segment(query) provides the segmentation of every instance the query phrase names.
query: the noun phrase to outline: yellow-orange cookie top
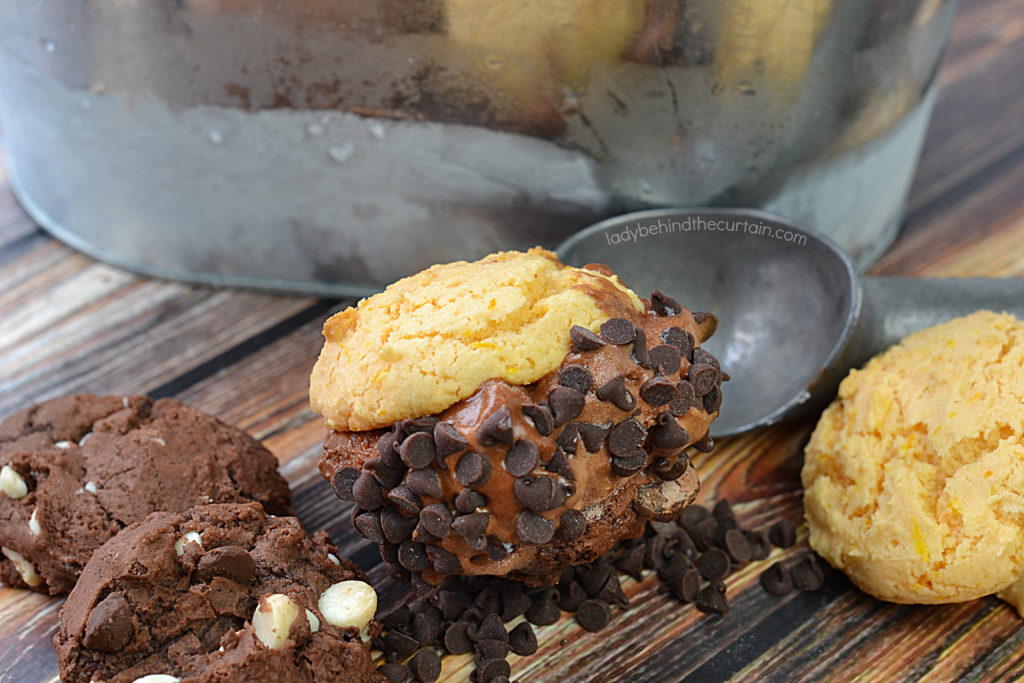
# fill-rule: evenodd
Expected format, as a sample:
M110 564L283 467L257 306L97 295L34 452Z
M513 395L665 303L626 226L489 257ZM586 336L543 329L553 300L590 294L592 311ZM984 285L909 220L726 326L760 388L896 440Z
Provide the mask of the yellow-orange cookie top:
M311 376L310 404L332 430L362 431L386 426L398 420L434 414L473 394L485 380L495 378L522 385L532 383L558 367L570 349L569 329L576 324L596 332L601 323L614 316L633 317L643 312L643 302L614 276L597 269L566 267L548 250L534 248L526 252L500 252L471 263L463 261L437 265L392 284L386 290L334 315L324 324L325 343Z
M865 591L884 600L906 603L937 603L969 600L1005 589L1024 572L1024 324L1012 316L982 311L913 334L845 378L836 400L823 414L807 447L802 475L811 546Z

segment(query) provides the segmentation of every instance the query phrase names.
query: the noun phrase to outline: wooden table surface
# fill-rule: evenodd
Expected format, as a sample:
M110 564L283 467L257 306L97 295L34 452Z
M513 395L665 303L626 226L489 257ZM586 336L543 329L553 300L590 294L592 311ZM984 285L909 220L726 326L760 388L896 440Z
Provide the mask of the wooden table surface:
M375 548L350 530L347 506L336 500L314 469L324 431L307 406L307 376L321 345L320 325L340 302L201 288L143 278L84 257L43 233L20 209L0 175L0 418L29 403L66 393L85 392L178 397L254 433L281 458L283 472L292 484L300 517L309 530L324 528L372 576L386 605L404 592L381 571ZM871 599L833 571L822 591L776 598L759 589L756 578L767 563L753 564L728 579L732 610L725 619L707 618L661 593L656 577L624 582L632 606L601 633L586 634L571 617L537 631L542 647L532 658L512 658L513 677L525 681L601 681L862 679L867 680L982 680L1024 677L1024 628L1015 612L994 598L940 607L890 605ZM1024 0L970 0L962 4L939 76L940 92L902 235L873 270L877 274L935 276L1020 276L1024 270ZM788 424L725 441L697 463L702 479L702 501L729 497L746 526L766 525L781 517L801 518L800 453L812 424ZM46 681L57 677L52 644L60 601L25 591L0 588L0 681ZM473 666L468 655L445 659L445 679L464 680ZM800 548L774 552L769 562L807 547L802 526Z

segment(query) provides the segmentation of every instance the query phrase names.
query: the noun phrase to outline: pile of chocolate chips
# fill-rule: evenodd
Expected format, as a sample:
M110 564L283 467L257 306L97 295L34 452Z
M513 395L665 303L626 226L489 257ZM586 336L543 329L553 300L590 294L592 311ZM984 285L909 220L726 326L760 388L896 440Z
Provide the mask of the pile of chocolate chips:
M725 615L728 611L724 578L748 562L768 558L772 545L786 549L796 544L796 528L787 519L774 524L768 531L741 529L728 501L719 501L711 511L697 504L686 507L676 522L650 522L643 538L624 541L593 563L565 569L555 587L529 588L519 582L497 577L448 577L437 590L420 585L427 593L410 603L402 603L380 617L385 633L374 645L385 653L385 662L377 669L392 683L435 681L440 675L442 654L473 654L476 667L470 679L477 683L508 683L511 670L506 658L509 652L522 656L535 654L538 644L532 625L551 625L560 619L563 611L574 614L581 627L592 632L601 630L612 620L613 607L624 608L630 603L621 586L621 573L641 582L644 569L653 570L671 595L707 614ZM766 591L779 596L789 592L795 587L808 592L822 587L825 576L811 552L787 564L778 561L761 574L760 582ZM505 626L521 616L525 618L509 631Z

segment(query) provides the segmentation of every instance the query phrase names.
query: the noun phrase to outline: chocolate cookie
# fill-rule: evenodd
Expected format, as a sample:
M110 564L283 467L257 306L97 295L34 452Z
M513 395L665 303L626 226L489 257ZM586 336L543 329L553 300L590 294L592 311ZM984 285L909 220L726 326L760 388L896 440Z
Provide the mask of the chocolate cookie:
M142 520L153 511L184 511L198 504L259 501L272 513L290 514L288 485L277 472L277 459L251 436L197 410L170 399L152 400L144 396L123 397L75 395L59 398L19 411L0 424L0 582L56 595L70 590L94 550L125 526Z
M140 523L125 528L95 552L60 612L61 627L54 640L62 682L69 683L129 683L135 680L244 682L339 681L358 682L383 680L375 671L368 642L381 631L374 619L377 596L357 567L349 560L340 558L324 532L309 537L295 518L268 516L258 503L204 505L182 513L155 512Z

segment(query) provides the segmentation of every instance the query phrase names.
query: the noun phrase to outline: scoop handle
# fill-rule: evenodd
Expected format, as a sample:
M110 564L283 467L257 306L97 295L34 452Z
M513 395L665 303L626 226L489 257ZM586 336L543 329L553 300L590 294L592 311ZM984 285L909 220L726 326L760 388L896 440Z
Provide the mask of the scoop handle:
M1024 319L1024 279L989 279L866 277L861 280L862 298L862 310L851 343L849 360L853 367L858 367L871 357L891 346L910 333L983 309L1011 313Z

